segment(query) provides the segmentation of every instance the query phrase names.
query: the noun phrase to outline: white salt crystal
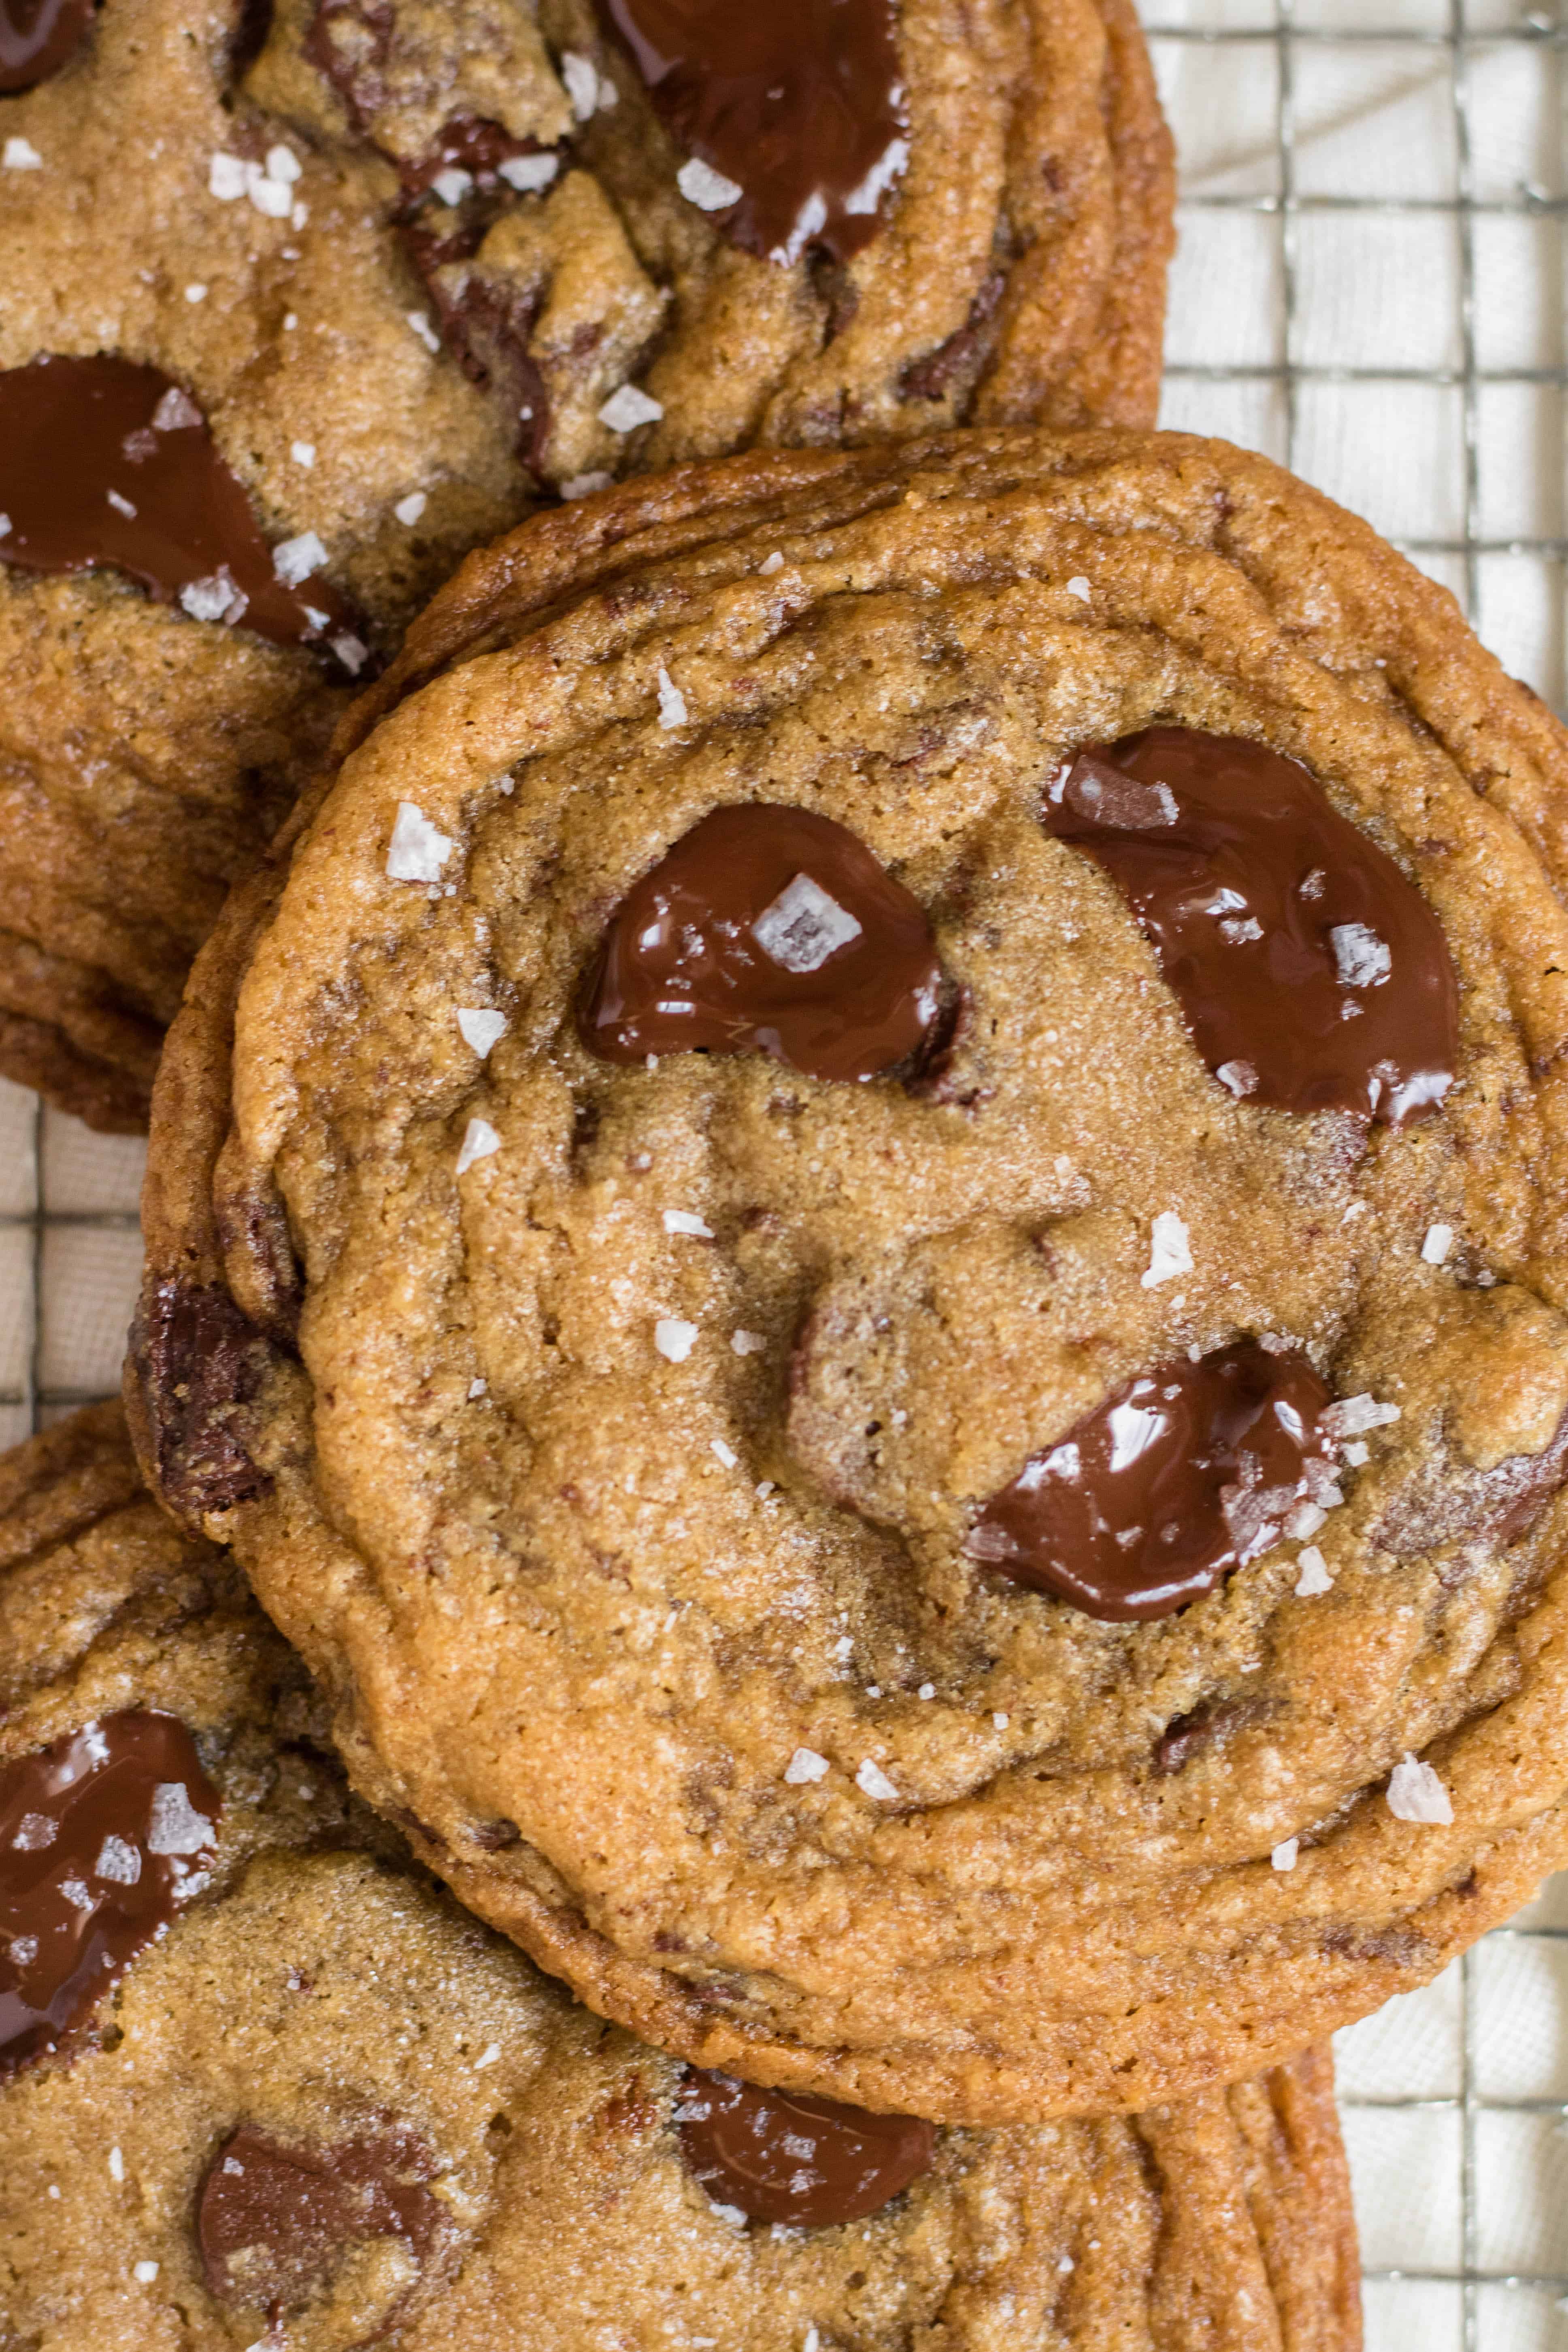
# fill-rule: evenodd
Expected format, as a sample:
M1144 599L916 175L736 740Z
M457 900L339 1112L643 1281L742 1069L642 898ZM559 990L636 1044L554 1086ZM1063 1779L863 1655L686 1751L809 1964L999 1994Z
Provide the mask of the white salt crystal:
M1181 1218L1173 1212L1163 1212L1154 1217L1152 1229L1150 1265L1141 1277L1142 1287L1154 1287L1175 1276L1194 1271L1194 1261L1190 1251L1188 1228Z
M598 413L601 421L619 435L625 435L644 425L659 420L664 413L662 404L638 387L625 383L600 406Z
M1329 934L1338 977L1342 985L1361 989L1384 984L1390 978L1392 960L1390 948L1368 926L1353 922L1331 926Z
M1387 1790L1388 1809L1396 1818L1408 1822L1434 1825L1451 1825L1454 1817L1449 1795L1434 1769L1407 1751L1401 1762L1393 1769Z
M432 183L433 189L443 204L451 206L458 205L471 190L474 184L472 174L459 167L448 167L436 175Z
M1313 1545L1308 1545L1297 1555L1297 1565L1300 1572L1295 1589L1298 1597L1315 1597L1331 1589L1333 1580L1327 1569L1325 1559L1320 1549Z
M1089 581L1084 575L1078 575L1069 579L1066 584L1066 593L1087 604L1091 601L1091 592Z
M560 495L564 501L574 501L595 494L610 487L614 477L606 471L594 470L566 479L560 484Z
M688 721L689 710L685 697L673 682L667 668L660 667L658 672L658 723L662 729L670 730L683 726Z
M710 1449L724 1469L734 1469L738 1465L738 1455L722 1439L715 1438L710 1441Z
M213 1823L195 1809L184 1783L163 1783L155 1788L152 1803L150 1823L145 1842L149 1852L157 1856L189 1855L214 1843Z
M1300 1843L1299 1838L1293 1837L1279 1843L1271 1851L1271 1866L1278 1872L1288 1873L1295 1868L1298 1858Z
M513 189L522 193L540 193L553 181L559 169L559 160L554 154L542 153L503 160L497 167L500 175Z
M111 1834L105 1837L94 1867L94 1875L101 1881L130 1885L138 1883L142 1873L142 1856L137 1848L123 1838Z
M899 1792L892 1782L873 1759L868 1758L862 1760L856 1773L857 1785L868 1796L879 1802L893 1802L898 1801Z
M785 1768L784 1778L788 1784L796 1785L816 1782L826 1776L829 1769L828 1759L805 1747L797 1747Z
M751 926L752 935L772 961L786 971L803 974L816 971L835 953L862 934L862 924L806 874L798 874Z
M767 1343L763 1335L738 1328L731 1335L731 1345L733 1352L742 1357L763 1351Z
M658 1351L670 1362L682 1362L689 1356L699 1334L699 1328L695 1323L674 1318L659 1318L655 1324L654 1343Z
M1256 1091L1259 1082L1258 1073L1253 1066L1244 1060L1234 1059L1216 1066L1215 1076L1238 1099Z
M439 334L432 327L428 312L420 309L405 314L406 323L431 354L437 354L441 348Z
M1323 1424L1329 1434L1340 1439L1360 1435L1366 1431L1395 1423L1402 1417L1402 1409L1395 1404L1377 1402L1368 1393L1363 1393L1328 1406L1322 1416Z
M666 1209L662 1213L662 1221L667 1234L710 1239L714 1237L711 1229L701 1217L693 1213L680 1210Z
M1420 1254L1424 1263L1439 1266L1445 1263L1452 1248L1455 1236L1453 1228L1447 1224L1436 1223L1429 1227L1425 1236Z
M279 580L286 584L297 585L327 562L327 549L315 531L308 530L278 543L272 551L274 572Z
M209 167L209 193L222 202L233 202L243 196L246 191L247 178L244 161L239 157L219 152L211 156Z
M456 1165L456 1174L460 1178L477 1160L495 1154L500 1148L500 1139L493 1126L481 1118L476 1117L468 1120Z
M414 491L395 504L393 510L397 520L407 527L411 527L420 520L427 502L426 494L421 491Z
M153 431L167 432L200 427L204 421L202 412L193 399L178 385L171 385L161 397L153 413L151 423Z
M391 879L427 884L437 881L456 845L455 840L442 834L414 803L401 802L398 810L384 869Z
M561 58L561 73L575 115L579 121L588 121L597 110L599 94L599 77L594 62L583 54L567 51Z
M739 201L743 194L742 186L694 157L680 168L677 182L680 194L690 203L701 209L711 212L726 208Z
M487 1057L508 1026L507 1017L498 1011L472 1008L458 1008L456 1017L458 1028L465 1041L482 1061Z
M307 469L312 468L315 465L316 454L315 445L295 440L290 446L290 457L295 463Z

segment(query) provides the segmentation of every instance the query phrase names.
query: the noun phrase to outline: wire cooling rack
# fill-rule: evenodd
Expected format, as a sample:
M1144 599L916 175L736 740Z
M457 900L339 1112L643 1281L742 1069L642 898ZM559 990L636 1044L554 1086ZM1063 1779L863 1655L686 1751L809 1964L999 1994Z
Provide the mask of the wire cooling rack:
M1561 711L1568 696L1564 646L1564 162L1565 12L1496 0L1144 0L1143 12L1182 162L1182 247L1173 280L1164 422L1260 447L1358 510L1457 595L1492 649ZM1568 1874L1438 1980L1339 2037L1341 2098L1363 2244L1369 2352L1568 2352Z
M1182 247L1173 279L1164 421L1265 450L1359 510L1459 597L1489 644L1557 709L1564 709L1564 234L1563 101L1568 0L1546 10L1505 0L1142 0L1183 165ZM1568 1907L1567 1877L1442 1978L1339 2037L1342 2096L1366 2262L1369 2352L1568 2352ZM0 1445L114 1388L139 1270L140 1144L98 1137L0 1081Z

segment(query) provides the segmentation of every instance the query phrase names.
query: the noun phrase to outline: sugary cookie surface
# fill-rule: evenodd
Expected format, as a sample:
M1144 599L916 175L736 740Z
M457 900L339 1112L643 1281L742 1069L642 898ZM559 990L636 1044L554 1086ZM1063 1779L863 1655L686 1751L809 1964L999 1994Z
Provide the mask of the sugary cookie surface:
M704 2062L859 2101L971 2119L1147 2102L1285 2049L1436 1967L1550 1862L1567 1776L1557 1625L1568 1405L1563 1106L1568 922L1534 846L1567 770L1562 734L1474 646L1453 608L1364 530L1261 461L1196 441L977 436L913 454L738 463L532 526L473 566L421 626L274 894L216 950L174 1044L147 1201L153 1267L139 1347L145 1445L173 1505L233 1538L271 1611L332 1684L350 1769L463 1895L607 2010ZM870 941L903 1028L856 976ZM228 971L239 980L232 1059L221 1026Z
M101 8L16 0L0 22L0 230L8 265L0 340L0 652L10 686L0 724L0 1066L105 1128L142 1125L161 1034L227 886L252 863L320 756L338 708L463 553L546 498L671 461L752 444L886 439L974 415L1146 422L1154 405L1172 198L1169 151L1140 33L1127 0L821 0L808 20L694 5L482 0L109 0Z
M325 2352L374 2344L585 2352L610 2340L641 2352L704 2336L759 2352L819 2340L853 2352L896 2352L917 2332L978 2352L1022 2324L1035 2343L1176 2352L1197 2319L1294 2352L1355 2352L1354 2236L1325 2053L1168 2114L992 2134L944 2130L703 2077L592 2016L437 1889L393 1834L345 1795L303 1675L216 1552L179 1535L140 1489L117 1408L79 1414L0 1465L0 2337L50 2352L240 2352L260 2341ZM76 1917L97 1974L51 2039L20 2015L59 1954L57 1909ZM138 1901L143 1932L131 1949L119 1933Z

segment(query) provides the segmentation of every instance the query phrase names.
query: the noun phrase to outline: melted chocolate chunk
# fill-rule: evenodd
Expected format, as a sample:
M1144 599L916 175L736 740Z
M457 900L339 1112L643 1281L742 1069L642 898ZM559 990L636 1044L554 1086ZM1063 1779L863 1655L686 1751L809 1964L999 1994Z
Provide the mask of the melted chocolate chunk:
M244 1406L258 1395L274 1355L272 1346L222 1287L172 1279L161 1283L146 1297L132 1332L131 1353L144 1418L156 1451L158 1492L166 1507L193 1528L200 1528L205 1513L225 1511L270 1490L271 1475L254 1465L237 1423Z
M810 246L846 262L871 240L885 218L889 192L904 169L909 143L891 0L760 0L760 5L736 5L733 0L596 0L603 21L626 41L666 130L682 152L728 181L739 193L709 215L731 242L761 257L791 264Z
M1236 1097L1298 1112L1343 1109L1397 1127L1433 1112L1452 1086L1458 1061L1458 989L1445 938L1433 910L1384 850L1334 810L1307 768L1250 740L1159 726L1110 747L1088 747L1050 786L1041 813L1048 831L1094 857L1129 900L1207 1066Z
M749 2085L717 2072L689 2072L677 2113L684 2158L709 2197L763 2222L822 2229L863 2219L879 2210L929 2168L934 2149L934 2127L917 2117L870 2113L825 2098Z
M939 1010L940 969L925 913L851 832L830 820L796 807L763 803L721 808L700 821L637 884L612 917L587 985L578 1024L584 1045L600 1059L626 1063L696 1047L729 1052L753 1045L805 1074L826 1079L864 1079L887 1070L920 1047Z
M174 1717L154 1712L125 1712L103 1718L0 1770L0 2075L58 2046L62 2037L83 2021L142 1948L166 1928L182 1901L200 1889L214 1855L221 1801L202 1771L188 1731Z
M197 2193L196 2231L205 2281L214 2296L227 2304L280 2313L307 2305L326 2288L346 2252L355 2244L395 2236L403 2241L416 2263L424 2263L441 2232L443 2208L426 2186L435 2170L427 2152L412 2131L395 2129L324 2147L282 2147L254 2127L243 2125L219 2148Z
M97 0L0 0L0 94L14 94L31 89L58 74L78 51L92 21Z
M298 644L339 632L349 647L340 656L352 671L364 659L351 606L317 574L294 586L280 579L243 488L218 452L195 403L159 370L113 356L55 357L0 373L0 508L10 526L0 538L0 560L43 572L68 572L108 565L130 574L159 602L178 602L195 617L242 625L279 644Z
M1333 1484L1331 1443L1319 1426L1331 1394L1302 1352L1270 1353L1248 1339L1193 1361L1181 1358L1136 1377L1082 1419L984 1506L970 1536L969 1551L1016 1581L1055 1594L1097 1620L1123 1622L1171 1614L1281 1540L1293 1510Z

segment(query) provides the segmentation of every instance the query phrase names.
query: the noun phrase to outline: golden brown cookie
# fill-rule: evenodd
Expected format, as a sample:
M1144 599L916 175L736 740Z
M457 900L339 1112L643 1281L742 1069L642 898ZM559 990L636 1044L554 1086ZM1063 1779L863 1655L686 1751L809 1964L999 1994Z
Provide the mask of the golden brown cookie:
M347 1794L325 1753L305 1676L209 1547L180 1537L141 1492L117 1408L84 1413L0 1462L0 2339L47 2352L213 2352L274 2342L313 2352L380 2342L496 2352L525 2341L553 2352L720 2341L752 2352L890 2352L913 2341L983 2349L1024 2332L1032 2344L1183 2352L1196 2341L1252 2352L1355 2352L1360 2341L1354 2233L1327 2053L1311 2053L1252 2084L1154 2114L984 2134L840 2115L707 2081L595 2018L456 1906ZM104 1980L50 2027L30 2017L80 1950Z
M745 458L609 494L472 558L354 721L360 739L285 865L239 899L195 983L162 1083L145 1208L151 1266L133 1369L140 1444L170 1507L233 1543L268 1607L330 1685L350 1772L463 1896L607 2013L707 2065L968 2122L1147 2105L1255 2070L1432 1973L1526 1895L1561 1848L1568 1766L1559 1632L1568 1407L1563 1108L1568 923L1527 836L1565 777L1563 733L1473 642L1452 603L1353 520L1262 460L1190 438L968 435L902 451Z
M10 259L0 338L0 1066L103 1128L142 1125L158 1047L196 944L321 753L349 681L382 655L466 549L509 525L536 497L754 443L858 443L973 418L1149 422L1154 411L1173 196L1170 149L1130 0L819 0L815 12L710 9L689 0L114 0L22 12L0 64L0 238ZM743 200L711 208L720 162L747 177Z

